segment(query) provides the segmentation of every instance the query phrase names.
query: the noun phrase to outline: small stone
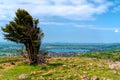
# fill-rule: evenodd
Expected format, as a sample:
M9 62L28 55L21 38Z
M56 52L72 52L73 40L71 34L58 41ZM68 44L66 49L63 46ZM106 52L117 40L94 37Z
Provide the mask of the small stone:
M87 76L81 76L82 79L87 79L89 77Z
M77 75L78 74L74 74L75 78Z
M21 74L19 77L19 79L24 79L28 78L28 75L26 74Z
M100 64L98 64L98 67L100 68L104 67Z
M115 74L118 72L114 70L112 72Z
M41 75L39 79L41 80L44 80L44 77L42 76Z
M10 62L10 65L15 65L15 63L14 62Z
M71 64L71 67L76 67L76 65L75 64Z
M110 70L111 69L114 69L114 65L109 65Z
M100 79L96 76L94 76L90 79L93 80L98 80Z
M105 78L101 79L104 80L108 80Z
M85 71L82 73L86 74L88 72Z
M36 72L34 71L29 74L33 75L37 73Z
M63 65L65 67L68 65Z
M88 64L91 66L94 64L92 63Z

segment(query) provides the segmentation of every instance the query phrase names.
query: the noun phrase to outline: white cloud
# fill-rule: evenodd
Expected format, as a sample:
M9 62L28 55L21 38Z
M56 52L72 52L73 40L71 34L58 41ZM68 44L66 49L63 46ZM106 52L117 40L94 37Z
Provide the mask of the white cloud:
M108 26L99 26L92 24L88 24L80 23L82 24L70 22L66 23L67 22L41 22L42 25L53 25L53 27L56 26L54 27L59 26L69 26L78 28L82 28L87 29L96 30L109 31L119 32L120 28L116 27Z
M59 22L40 22L40 24L45 25L61 25L59 26L63 25L67 25L65 24L69 25L70 24Z
M82 28L87 29L96 30L109 31L119 32L120 28L116 27L108 26L99 26L92 24L74 24L74 27ZM73 23L72 22L72 24L73 24Z
M96 25L86 24L80 23L82 24L80 24L72 22L42 22L39 24L46 25L53 25L53 27L56 26L54 27L59 26L67 26L76 27L85 28L94 27Z
M119 32L119 29L115 29L114 32L117 32L115 33Z
M103 26L100 27L99 25L99 27L95 25L82 25L85 27L82 27L82 28L89 29L96 30L109 31L119 32L120 28L108 26L104 27L106 26L103 27ZM80 25L77 26L78 28L79 26ZM81 25L80 27L81 28Z
M34 0L36 1L32 0L9 0L11 1L5 0L1 0L0 3L0 12L3 12L1 13L0 13L1 17L0 15L0 20L5 19L9 20L14 17L14 15L15 11L19 8L23 8L29 11L32 15L37 16L39 15L40 17L43 16L57 16L69 19L73 19L84 20L94 19L93 15L105 13L112 4L112 3L106 0Z

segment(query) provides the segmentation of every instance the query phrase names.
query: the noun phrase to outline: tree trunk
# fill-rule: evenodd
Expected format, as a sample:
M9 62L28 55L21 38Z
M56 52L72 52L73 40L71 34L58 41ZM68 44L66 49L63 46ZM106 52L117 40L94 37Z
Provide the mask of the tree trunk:
M30 58L30 64L37 64L38 62L38 56L37 56L39 52L38 53L38 49L34 46L36 46L35 43L29 43L29 48L30 56L31 60Z
M39 47L41 45L37 45L36 43L29 42L28 44L24 44L26 48L26 49L28 56L30 65L31 64L37 64L38 63L38 59Z
M38 43L29 41L28 43L24 43L24 45L25 45L28 56L29 62L31 64L42 64L46 63L45 56L43 52L40 53L39 50L41 43L39 41Z

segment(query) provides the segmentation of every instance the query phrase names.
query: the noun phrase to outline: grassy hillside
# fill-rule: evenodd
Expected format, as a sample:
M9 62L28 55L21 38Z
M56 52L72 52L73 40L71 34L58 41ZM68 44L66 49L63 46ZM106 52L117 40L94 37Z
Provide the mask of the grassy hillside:
M83 57L92 58L103 59L107 59L105 60L109 59L115 61L120 61L120 50L115 50L113 51L112 49L112 51L98 52L89 52L82 54L79 55L79 57Z
M48 60L48 64L39 66L35 65L30 65L22 61L21 58L17 57L0 57L0 80L20 80L19 78L21 74L23 74L27 76L25 80L94 80L98 78L101 80L120 80L120 67L119 62L114 62L110 60L97 59L93 58L89 58L71 57L65 57L49 58ZM11 64L11 62L13 62L16 64Z

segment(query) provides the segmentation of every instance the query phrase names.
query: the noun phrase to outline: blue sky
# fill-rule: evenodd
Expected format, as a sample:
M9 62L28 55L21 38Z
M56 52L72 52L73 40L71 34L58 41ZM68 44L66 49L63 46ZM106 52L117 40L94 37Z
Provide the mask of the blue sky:
M120 1L118 0L1 0L0 3L0 26L4 27L10 21L12 21L15 15L15 11L19 8L21 8L27 10L34 18L38 18L40 21L39 25L45 34L45 37L43 38L43 42L59 42L78 43L120 43ZM5 41L3 38L2 31L0 29L0 42L3 41L1 42Z

